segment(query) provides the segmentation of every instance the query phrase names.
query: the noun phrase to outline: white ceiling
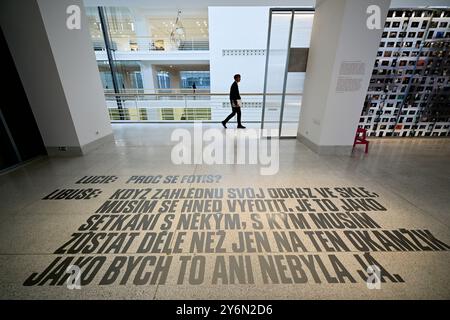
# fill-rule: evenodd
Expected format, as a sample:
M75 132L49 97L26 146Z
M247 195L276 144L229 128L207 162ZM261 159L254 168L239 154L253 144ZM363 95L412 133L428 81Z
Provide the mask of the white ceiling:
M84 0L85 6L116 6L139 7L164 8L182 8L186 9L190 8L194 9L203 8L205 9L209 6L270 6L274 7L281 6L314 6L316 0L236 0L168 0L164 1L158 0Z
M316 0L168 0L164 1L158 0L83 0L86 6L116 6L135 7L159 9L183 9L186 13L192 10L202 10L207 11L207 6L266 6L275 7L290 6L294 7L311 6L315 6ZM449 6L449 0L391 0L391 7L409 7L411 8L427 6Z

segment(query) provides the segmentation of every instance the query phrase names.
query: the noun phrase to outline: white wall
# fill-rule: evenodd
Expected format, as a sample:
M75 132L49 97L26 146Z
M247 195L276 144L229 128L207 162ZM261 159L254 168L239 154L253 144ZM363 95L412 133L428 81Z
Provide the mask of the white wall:
M356 129L369 82L383 27L389 6L390 0L318 0L317 4L307 68L304 93L299 124L299 136L305 138L317 146L352 146ZM361 88L346 92L337 92L336 88L341 64L345 61L355 61L365 64L365 71L363 75L356 77L361 79ZM366 8L371 4L377 4L381 9L381 29L369 30L366 26Z
M229 91L230 86L233 81L233 75L237 73L241 74L242 78L240 85L240 92L263 92L263 87L265 60L265 56L222 56L222 49L266 49L269 11L269 7L209 7L208 14L209 28L211 92L221 93Z
M38 0L38 4L47 33L48 38L68 105L75 127L79 142L81 146L112 133L112 129L109 121L101 82L86 18L81 0ZM70 5L78 5L81 9L82 26L80 30L71 30L66 27L66 8Z
M58 147L66 147L78 154L85 151L101 138L112 134L112 130L107 112L100 78L81 0L40 0L23 2L11 0L3 0L0 16L2 28L45 145L49 153L58 152ZM66 8L70 5L78 5L82 10L80 30L69 30L66 26Z
M240 92L263 93L264 77L266 55L249 55L223 56L222 50L229 49L267 49L267 44L269 13L270 7L209 7L209 27L211 92L228 92L233 79L233 75L237 73L241 74L242 78L240 85ZM276 15L272 20L271 42L268 75L268 82L267 91L281 93L283 84L290 23L291 18L290 14ZM309 47L313 15L305 15L295 17L293 28L291 47ZM301 92L303 87L304 73L289 73L286 92Z

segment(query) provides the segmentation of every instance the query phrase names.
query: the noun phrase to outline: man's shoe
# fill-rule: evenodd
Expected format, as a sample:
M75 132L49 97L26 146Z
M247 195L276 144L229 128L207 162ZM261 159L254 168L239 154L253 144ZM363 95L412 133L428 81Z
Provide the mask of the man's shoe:
M240 125L236 128L240 129L244 129L247 127Z
M226 123L223 121L221 122L224 128L226 129L227 127L226 128Z

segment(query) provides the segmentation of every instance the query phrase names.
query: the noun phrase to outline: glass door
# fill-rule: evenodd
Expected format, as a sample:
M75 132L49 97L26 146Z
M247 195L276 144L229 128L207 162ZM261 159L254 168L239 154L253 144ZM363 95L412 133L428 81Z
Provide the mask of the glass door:
M265 78L264 85L263 105L261 125L261 129L267 129L262 132L267 136L279 136L281 109L284 98L283 94L287 63L287 57L290 40L290 33L291 23L293 15L293 11L272 11L271 8L269 18L269 23L268 40L266 52Z
M306 67L314 13L312 9L297 8L291 9L279 9L271 8L269 14L269 23L264 84L263 107L261 123L261 129L270 129L262 131L265 136L278 137L296 137L297 133Z

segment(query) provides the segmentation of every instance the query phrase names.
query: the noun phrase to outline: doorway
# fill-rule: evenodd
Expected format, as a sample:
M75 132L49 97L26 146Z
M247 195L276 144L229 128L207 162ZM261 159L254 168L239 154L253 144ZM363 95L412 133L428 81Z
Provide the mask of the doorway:
M314 12L314 8L270 8L269 13L268 37L267 41L264 86L261 125L261 129L271 129L263 132L265 136L276 137L296 137L297 133L306 69L307 60L310 42Z
M23 87L13 59L2 31L0 29L0 50L3 54L3 63L2 74L7 81L3 84L4 95L0 109L0 174L21 163L41 155L45 155L46 151L40 133Z

